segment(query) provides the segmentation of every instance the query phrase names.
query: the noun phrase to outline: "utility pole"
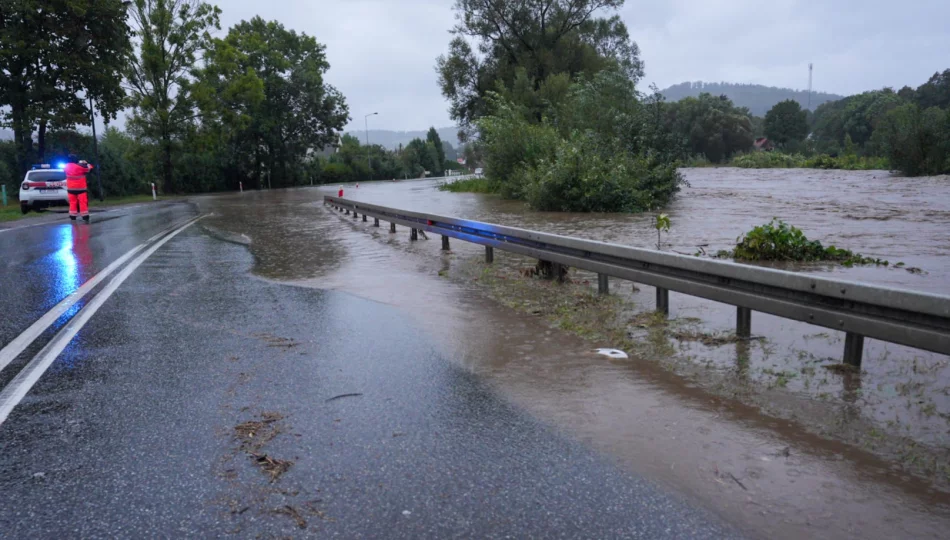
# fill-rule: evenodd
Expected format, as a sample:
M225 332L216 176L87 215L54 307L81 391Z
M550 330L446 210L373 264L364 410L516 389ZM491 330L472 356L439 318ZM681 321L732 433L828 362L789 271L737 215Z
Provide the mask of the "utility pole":
M364 129L366 144L367 157L367 161L370 178L372 178L372 170L370 158L370 151L368 133L368 116L378 115L378 112L375 112L364 115Z
M104 195L101 182L101 163L99 155L94 111L93 106L93 101L91 96L88 97L89 103L90 114L93 138L95 156L96 156L95 168L97 179L100 203L104 201Z

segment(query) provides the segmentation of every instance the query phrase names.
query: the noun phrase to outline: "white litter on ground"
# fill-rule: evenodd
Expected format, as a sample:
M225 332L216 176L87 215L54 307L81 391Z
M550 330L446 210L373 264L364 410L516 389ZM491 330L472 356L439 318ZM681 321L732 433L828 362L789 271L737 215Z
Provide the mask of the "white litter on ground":
M594 351L598 354L606 356L611 358L618 359L629 359L628 355L624 352L620 350L616 349L603 348L599 348Z

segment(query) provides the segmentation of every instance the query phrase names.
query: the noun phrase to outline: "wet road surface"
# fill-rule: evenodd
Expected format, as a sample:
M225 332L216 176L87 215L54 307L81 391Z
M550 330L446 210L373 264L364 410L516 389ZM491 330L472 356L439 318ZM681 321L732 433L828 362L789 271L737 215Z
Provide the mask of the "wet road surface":
M434 342L445 357L485 380L506 399L619 461L625 468L690 497L759 536L774 538L908 537L941 538L950 522L950 498L943 489L870 452L875 447L834 442L843 429L889 429L895 416L907 422L896 426L939 448L947 449L946 359L870 341L863 374L850 384L815 363L839 362L840 340L832 333L759 314L753 316L753 330L769 337L750 349L733 345L710 347L697 343L679 343L676 350L730 370L744 356L750 381L802 366L817 375L809 388L802 375L766 396L778 415L704 389L693 379L675 374L654 363L617 363L589 356L590 347L606 345L569 337L537 318L487 300L480 287L444 277L481 259L481 248L453 241L451 253L441 252L439 240L410 242L405 228L395 233L324 209L319 188L207 199L203 208L216 214L202 223L217 236L247 245L254 257L253 274L271 280L310 288L339 290L396 307ZM616 231L640 230L632 224L646 216L532 214L516 204L483 196L440 192L433 181L347 185L348 198L615 241ZM758 172L710 170L708 178L691 176L692 186L674 204L681 217L702 226L677 234L727 238L735 234L715 227L709 199L727 201L732 186L746 184L761 191L771 181L779 213L798 206L795 187L784 185L795 172L777 171L772 178L757 178ZM734 308L674 294L674 317L694 316L713 329L734 324ZM901 286L940 289L940 274L913 275L901 270L865 268L846 269L817 266L800 270L836 273L847 280L851 271L905 282ZM612 286L612 291L652 310L651 288L630 295L628 286ZM933 205L943 204L937 195L946 188L932 179L922 179ZM496 267L517 266L534 262L496 252ZM842 208L865 196L841 189L835 193ZM765 203L744 219L753 224L770 219ZM921 387L934 406L895 390ZM804 419L811 414L824 418L826 431L816 431ZM864 185L872 174L839 180L841 185ZM633 244L646 246L652 238L648 229ZM827 217L830 236L839 224L830 212ZM879 183L867 189L904 189ZM912 286L918 280L937 280L924 287ZM859 243L843 246L866 251ZM741 215L739 205L727 213ZM910 449L922 444L910 438Z
M737 534L693 498L644 479L505 398L460 360L446 356L431 334L399 308L338 291L284 285L250 277L255 258L237 237L200 224L186 228L146 258L101 306L0 426L0 528L5 536L276 536L411 537L478 536L722 538ZM82 225L54 224L1 232L3 345L86 279L160 231L197 215L194 205L172 205ZM5 386L57 329L82 316L82 308L67 314L2 372ZM9 287L25 275L31 281L26 292ZM78 306L94 306L94 295ZM108 284L91 294L108 294Z

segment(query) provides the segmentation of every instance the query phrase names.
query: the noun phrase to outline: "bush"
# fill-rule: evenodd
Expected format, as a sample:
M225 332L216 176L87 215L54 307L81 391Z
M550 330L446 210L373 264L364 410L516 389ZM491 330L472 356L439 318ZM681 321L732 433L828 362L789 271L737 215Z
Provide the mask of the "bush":
M559 141L552 158L542 160L535 166L524 170L525 199L534 209L545 211L606 212L640 212L666 205L683 180L673 165L656 163L651 158L617 151L605 146L597 136L589 132L585 134L574 133L570 139Z
M792 155L774 151L770 152L757 151L739 155L732 159L732 165L737 167L746 168L794 168L803 167L805 163L805 158L799 154Z
M484 178L472 178L450 182L443 182L439 184L439 189L443 191L454 192L483 193L494 193L498 191L496 185L491 180Z
M502 196L513 199L524 199L524 169L534 167L541 159L550 159L559 139L557 132L554 127L544 124L531 124L526 120L510 105L500 102L497 106L498 111L496 115L486 117L479 122L479 126L485 155L484 163L485 175L495 183Z
M354 172L350 167L342 163L329 163L321 170L321 179L322 183L339 183L351 181L354 177Z
M833 246L826 248L818 241L810 241L801 230L774 217L770 223L755 227L740 238L732 251L721 251L718 255L722 257L731 257L737 260L758 261L834 261L849 266L856 264L869 264L888 265L887 261L862 256L849 250L837 248Z
M942 174L950 172L950 112L934 107L922 110L915 104L907 104L889 111L881 124L874 134L874 140L885 150L893 166L909 176Z

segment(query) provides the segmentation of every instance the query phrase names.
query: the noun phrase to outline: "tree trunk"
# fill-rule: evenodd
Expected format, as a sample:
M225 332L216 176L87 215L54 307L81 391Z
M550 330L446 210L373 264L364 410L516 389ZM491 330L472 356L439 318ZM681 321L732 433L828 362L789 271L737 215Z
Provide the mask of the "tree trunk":
M14 133L15 146L15 150L19 176L18 179L22 179L30 167L33 156L33 152L32 129L26 117L26 107L21 103L14 103L11 109L12 125Z
M169 136L167 133L163 135L162 148L163 190L165 194L169 194L174 193L173 174L173 169L171 151L171 141Z
M48 125L48 121L44 119L40 122L38 131L37 146L37 153L38 159L41 164L45 162L46 143L45 139Z

